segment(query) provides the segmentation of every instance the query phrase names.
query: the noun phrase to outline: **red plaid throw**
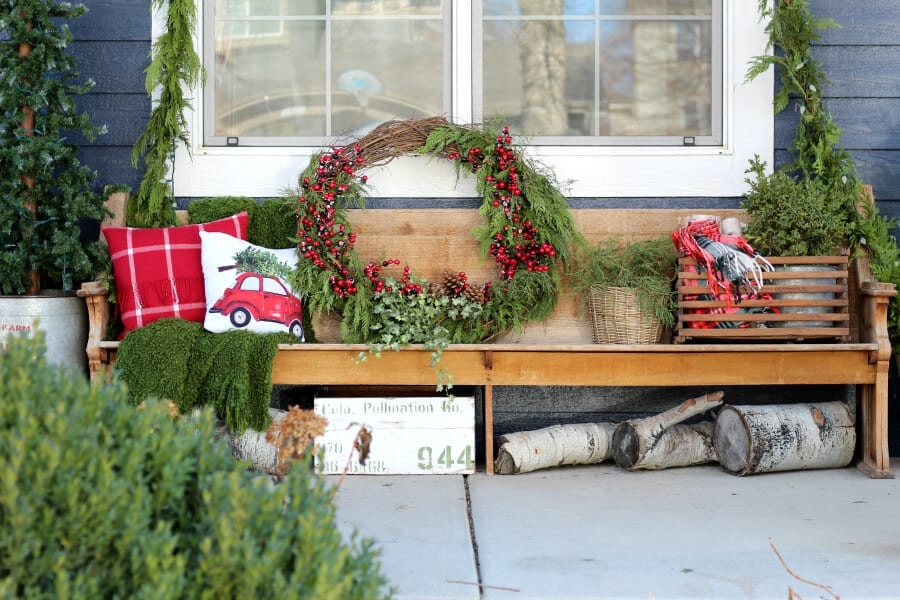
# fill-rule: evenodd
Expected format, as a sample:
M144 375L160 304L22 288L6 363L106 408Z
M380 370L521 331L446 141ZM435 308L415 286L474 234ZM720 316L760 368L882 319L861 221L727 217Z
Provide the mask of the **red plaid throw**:
M705 273L711 294L685 295L684 299L688 301L698 300L702 301L713 300L724 302L724 307L684 309L687 314L727 314L761 312L777 312L777 309L768 307L747 309L740 306L741 302L753 299L771 299L770 295L762 292L761 268L756 263L758 256L751 246L741 236L727 236L720 233L717 223L712 219L692 222L673 232L673 242L677 250L684 255L696 259L698 266L686 266L684 270ZM750 328L751 323L732 320L691 321L686 323L687 328ZM684 280L683 285L699 285L697 280Z

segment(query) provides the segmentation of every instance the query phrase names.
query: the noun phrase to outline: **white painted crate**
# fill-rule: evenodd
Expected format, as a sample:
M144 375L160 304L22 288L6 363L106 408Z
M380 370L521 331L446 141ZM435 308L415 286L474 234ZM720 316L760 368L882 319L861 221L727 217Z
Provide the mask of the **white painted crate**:
M474 396L441 397L316 397L314 404L315 412L328 419L327 432L316 441L324 451L322 459L316 459L316 471L326 474L341 474L344 470L353 447L353 442L362 424L372 429L372 440L369 457L365 465L360 465L355 451L349 465L348 474L390 475L403 474L469 474L475 471L474 418Z

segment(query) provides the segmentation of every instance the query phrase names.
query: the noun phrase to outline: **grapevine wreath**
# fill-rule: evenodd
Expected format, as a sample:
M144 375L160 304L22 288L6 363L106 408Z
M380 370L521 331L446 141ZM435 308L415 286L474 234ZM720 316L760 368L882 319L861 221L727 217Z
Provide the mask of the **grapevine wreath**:
M555 306L561 282L560 266L570 263L572 248L583 243L565 199L548 175L539 172L514 149L509 131L453 125L444 118L387 121L353 144L324 151L312 157L290 199L296 203L299 265L291 276L296 289L303 289L311 311L337 313L342 316L342 337L346 342L370 344L374 352L419 342L432 352L432 365L438 361L442 350L450 343L477 343L548 317ZM497 282L469 283L464 270L445 271L442 282L430 282L416 275L396 257L364 264L353 249L357 238L347 219L347 207L364 207L366 177L358 172L414 152L453 160L458 172L464 167L476 175L478 192L484 198L479 210L484 222L472 231L484 257L491 256L497 265Z

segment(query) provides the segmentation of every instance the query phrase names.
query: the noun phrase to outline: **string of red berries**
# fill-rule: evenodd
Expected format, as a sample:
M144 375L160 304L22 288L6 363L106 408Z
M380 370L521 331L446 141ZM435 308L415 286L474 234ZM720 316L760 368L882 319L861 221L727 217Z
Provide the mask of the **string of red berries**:
M306 176L302 178L302 194L299 198L298 223L299 254L321 269L334 272L328 279L333 291L342 300L359 291L351 269L351 252L356 240L356 234L348 230L344 224L335 224L336 204L339 198L349 191L351 183L356 178L355 167L364 163L361 146L357 145L351 150L341 147L333 148L332 152L320 154L313 178ZM357 179L364 184L368 178L364 175Z
M517 169L519 158L511 145L512 141L508 127L504 127L501 134L496 137L494 149L497 157L497 169L495 173L484 177L489 189L492 207L502 212L509 224L503 226L502 232L497 232L490 247L490 253L498 264L501 280L512 280L519 266L524 266L529 271L544 272L549 271L551 262L557 253L551 244L538 242L538 232L531 221L521 217L523 192L519 184L519 176Z

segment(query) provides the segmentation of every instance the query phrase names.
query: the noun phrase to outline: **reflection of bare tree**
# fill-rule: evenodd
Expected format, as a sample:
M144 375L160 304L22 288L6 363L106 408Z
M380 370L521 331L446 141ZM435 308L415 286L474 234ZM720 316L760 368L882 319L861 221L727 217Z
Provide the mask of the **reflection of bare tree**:
M711 68L708 42L700 45L700 39L708 39L708 31L701 33L699 23L662 21L636 21L632 31L634 45L633 76L635 134L644 135L711 134L710 111L710 88ZM709 0L681 0L671 9L689 14L702 14L709 10ZM639 0L630 0L628 4L638 10L643 4ZM697 46L687 45L687 40L696 39ZM692 27L697 27L696 31L688 31Z
M522 27L521 57L524 94L523 129L526 134L563 135L567 132L566 88L566 49L564 24L559 20L524 20ZM522 15L562 15L564 0L519 0Z

